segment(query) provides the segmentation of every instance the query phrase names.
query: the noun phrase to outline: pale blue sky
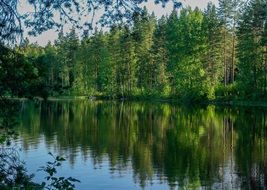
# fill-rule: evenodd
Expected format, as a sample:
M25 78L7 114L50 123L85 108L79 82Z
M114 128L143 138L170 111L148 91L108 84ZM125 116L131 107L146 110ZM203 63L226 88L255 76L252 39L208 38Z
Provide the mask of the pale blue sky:
M49 40L50 41L53 42L57 37L57 32L53 30L49 30L40 35L36 37L30 36L26 36L29 38L30 42L35 43L36 41L39 45L43 46L47 44ZM148 0L148 3L147 1L146 6L150 12L154 11L157 17L161 17L162 15L166 15L170 13L172 10L172 4L170 3L164 8L161 7L161 6L153 4L154 0ZM206 9L204 8L206 7L208 2L212 2L217 5L218 4L218 0L182 0L183 6L188 6L195 7L197 6L202 9ZM66 26L64 31L68 31L70 27L71 26ZM21 8L22 10L25 9L23 4L22 3Z

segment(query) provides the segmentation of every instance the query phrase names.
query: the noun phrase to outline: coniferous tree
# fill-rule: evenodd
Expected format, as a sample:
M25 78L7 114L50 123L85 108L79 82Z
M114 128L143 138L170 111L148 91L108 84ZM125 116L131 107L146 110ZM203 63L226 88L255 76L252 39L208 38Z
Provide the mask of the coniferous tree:
M94 34L85 37L80 41L74 29L64 35L62 30L54 44L50 43L45 47L41 47L36 44L30 44L27 39L21 46L15 48L16 53L10 51L10 55L1 55L3 60L15 60L17 55L23 64L20 72L33 72L28 76L34 79L32 83L27 84L18 91L8 89L17 95L24 96L40 95L44 97L60 95L85 95L92 96L97 95L107 97L140 97L144 98L159 97L165 97L178 98L191 101L216 98L215 95L229 97L246 97L251 98L266 97L267 91L267 59L266 0L249 0L246 6L242 6L242 1L232 0L220 0L218 10L213 4L209 3L205 11L198 9L193 10L189 7L183 9L178 13L174 10L171 15L157 20L154 14L148 14L146 9L142 12L138 12L133 15L133 25L115 25L107 32L96 30ZM8 64L4 66L8 71ZM245 8L240 12L241 7ZM236 78L238 83L234 83Z
M242 1L240 0L219 0L219 6L218 11L221 21L223 33L223 53L224 61L223 59L224 71L224 84L226 85L234 82L235 78L236 52L236 29L238 25L238 23L239 13L242 6Z
M136 59L134 41L133 41L131 32L129 28L125 27L123 30L119 40L120 40L120 58L118 64L118 76L117 80L119 84L120 88L120 94L123 98L126 94L126 96L130 96L133 95L133 90L137 88L136 87L135 85L137 80L136 79Z
M203 28L205 39L205 53L203 58L204 64L204 68L205 68L209 83L209 88L212 94L214 95L215 88L219 86L222 81L223 75L223 65L221 64L223 61L223 57L221 53L222 47L223 38L222 35L222 28L219 17L217 13L216 8L212 3L208 3L207 9L204 11Z
M181 39L182 35L181 36L179 32L180 30L178 16L176 10L173 10L169 17L168 16L166 27L166 46L168 58L167 64L168 80L170 84L171 89L171 93L170 93L173 97L176 93L175 90L175 78L174 74L175 66L180 57L181 56L177 53L179 50L178 43Z
M238 37L239 42L238 45L238 56L239 62L238 67L239 71L239 75L238 79L240 92L243 97L255 98L261 96L266 96L266 24L267 12L266 14L267 2L264 0L253 0L249 2L244 11L239 24Z
M156 21L155 16L153 15L149 15L146 9L145 9L143 13L140 15L137 14L134 19L134 24L133 33L135 40L136 45L137 63L137 79L138 87L141 91L141 95L150 94L151 94L152 81L151 77L152 73L151 68L152 60L150 52L151 48L153 44L153 34L155 29Z
M155 31L154 30L153 43L150 53L152 57L152 66L153 64L152 71L152 89L154 93L159 96L167 96L170 94L169 75L167 71L168 53L167 54L166 41L166 19L167 18L163 17L158 21Z
M120 61L121 57L120 44L120 40L122 33L121 27L117 26L113 26L111 29L110 33L108 36L108 50L111 56L110 57L109 62L110 60L109 66L110 64L109 70L110 74L109 75L109 83L108 87L107 92L109 96L114 97L118 96L118 95L120 91L120 87L118 78L119 70L118 62Z

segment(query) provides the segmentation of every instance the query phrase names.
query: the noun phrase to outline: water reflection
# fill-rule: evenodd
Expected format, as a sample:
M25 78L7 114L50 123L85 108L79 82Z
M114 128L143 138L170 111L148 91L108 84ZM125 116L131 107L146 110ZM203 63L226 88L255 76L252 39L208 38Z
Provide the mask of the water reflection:
M18 128L21 135L24 150L37 149L44 141L46 147L55 149L58 154L67 155L71 165L75 168L75 164L79 158L77 155L81 154L84 162L92 162L96 168L108 167L111 174L119 174L132 172L134 182L143 188L157 180L171 188L180 187L194 189L202 188L228 189L245 188L258 189L267 187L267 109L256 109L220 108L213 106L202 108L189 108L159 103L144 103L85 101L55 101L46 103L37 104L32 102L24 102L21 109L20 124ZM102 164L108 160L108 165Z

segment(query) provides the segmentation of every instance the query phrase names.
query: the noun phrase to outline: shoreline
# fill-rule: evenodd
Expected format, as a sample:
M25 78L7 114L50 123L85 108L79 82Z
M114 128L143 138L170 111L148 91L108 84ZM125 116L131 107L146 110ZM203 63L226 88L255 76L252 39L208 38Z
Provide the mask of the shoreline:
M48 96L47 101L68 101L83 100L100 101L98 100L109 101L117 101L140 102L161 103L170 103L185 105L190 105L194 106L201 105L210 105L221 106L242 107L267 107L267 101L260 101L246 100L248 101L242 100L211 100L196 102L184 102L178 99L170 98L142 98L138 97L124 98L112 98L100 96L56 96L54 97L49 97ZM40 101L44 101L44 98L40 97L27 98L23 97L22 98L14 97L2 97L8 99L24 101L27 100Z

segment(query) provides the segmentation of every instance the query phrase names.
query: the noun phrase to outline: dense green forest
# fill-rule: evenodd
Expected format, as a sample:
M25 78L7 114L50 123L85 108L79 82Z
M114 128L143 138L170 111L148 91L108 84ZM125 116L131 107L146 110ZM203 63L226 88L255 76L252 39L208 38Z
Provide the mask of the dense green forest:
M53 43L48 43L46 47L41 47L37 44L30 44L27 38L21 45L11 48L1 46L0 53L0 94L27 97L40 96L46 98L50 96L98 96L108 98L168 98L186 101L225 100L243 99L258 100L264 100L267 96L267 0L251 0L245 3L238 0L220 0L218 7L210 3L204 11L197 8L193 9L188 7L173 11L170 15L157 19L154 14L149 14L147 10L134 14L132 20L132 25L117 24L112 26L107 32L96 28L93 35L84 35L81 39L74 28L66 35L61 31L58 35L58 39Z
M153 100L166 100L187 103L211 103L234 104L235 101L254 106L267 106L267 0L218 0L218 4L209 3L205 9L186 7L178 0L87 0L83 1L73 0L0 0L0 189L74 189L79 180L72 177L67 178L56 175L58 169L64 169L63 163L66 159L49 152L51 159L37 170L44 174L44 181L35 181L34 175L29 173L19 153L18 143L22 143L24 150L30 150L38 154L37 148L45 153L50 147L55 146L54 152L60 154L67 153L72 167L79 158L78 148L85 160L91 158L94 166L103 163L106 155L112 168L120 167L119 172L127 172L126 176L132 174L135 181L145 188L147 183L153 184L155 173L162 184L167 184L171 187L208 188L230 176L232 186L235 182L233 176L238 176L235 181L241 183L240 187L264 188L266 183L266 110L261 109L208 106L188 108L163 103L111 101L39 101L39 96L45 100L49 98L82 97L88 99ZM23 37L26 31L31 36L36 36L51 29L58 30L57 39L50 42L44 47ZM173 6L173 11L160 18L142 5L146 4L165 7L170 2ZM94 16L97 12L99 20L95 26ZM65 25L73 27L68 32L64 32ZM25 102L22 97L35 100ZM41 142L42 138L45 142L43 148ZM230 160L232 171L228 169ZM103 165L102 172L108 168ZM97 176L103 183L104 178ZM88 177L83 173L80 177ZM81 20L84 16L89 19ZM223 175L229 171L229 175Z

